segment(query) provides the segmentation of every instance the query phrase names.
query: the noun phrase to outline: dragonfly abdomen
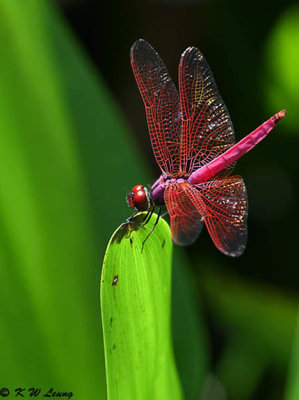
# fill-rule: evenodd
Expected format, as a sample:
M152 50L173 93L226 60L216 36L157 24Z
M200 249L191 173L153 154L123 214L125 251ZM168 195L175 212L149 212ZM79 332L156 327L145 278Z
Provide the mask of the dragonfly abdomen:
M189 183L194 184L198 184L206 181L220 172L229 165L235 162L245 154L255 147L256 145L266 137L280 120L280 119L284 117L286 113L286 110L282 110L266 121L256 129L236 144L234 145L225 152L208 163L198 169L191 174L188 180Z

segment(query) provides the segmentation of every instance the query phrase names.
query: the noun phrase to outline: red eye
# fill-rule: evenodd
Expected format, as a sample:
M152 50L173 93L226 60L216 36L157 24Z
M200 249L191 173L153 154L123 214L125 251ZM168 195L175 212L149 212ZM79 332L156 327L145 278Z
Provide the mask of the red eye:
M127 199L128 204L134 209L138 210L139 211L143 211L148 210L149 206L149 202L147 189L142 185L135 185L137 186L133 187L130 194L128 194Z

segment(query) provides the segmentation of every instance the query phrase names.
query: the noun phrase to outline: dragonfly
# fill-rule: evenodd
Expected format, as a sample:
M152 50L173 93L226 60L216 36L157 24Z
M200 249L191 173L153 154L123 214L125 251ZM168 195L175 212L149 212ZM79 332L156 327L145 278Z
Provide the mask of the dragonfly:
M134 215L142 211L147 211L144 221L137 228L145 225L151 217L155 209L159 207L158 216L150 233L154 229L165 205L170 218L171 235L174 243L184 246L194 244L205 225L214 244L223 253L233 257L241 255L245 250L247 239L248 200L245 184L241 176L230 176L237 160L252 149L269 134L275 126L286 114L286 109L278 112L241 140L235 144L233 126L227 109L219 93L211 70L203 54L195 47L188 47L181 55L178 71L178 91L171 78L162 59L152 46L143 39L139 39L132 45L130 55L131 65L145 108L149 134L155 159L161 170L161 175L150 188L140 184L133 187L127 197L127 203L135 210Z

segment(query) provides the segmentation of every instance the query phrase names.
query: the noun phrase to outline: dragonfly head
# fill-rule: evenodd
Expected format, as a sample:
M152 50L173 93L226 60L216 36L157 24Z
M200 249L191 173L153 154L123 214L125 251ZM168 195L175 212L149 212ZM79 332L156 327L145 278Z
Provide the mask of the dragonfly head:
M138 211L145 211L149 209L151 203L149 193L147 189L147 188L142 185L137 185L132 188L131 192L127 195L127 202L129 206Z

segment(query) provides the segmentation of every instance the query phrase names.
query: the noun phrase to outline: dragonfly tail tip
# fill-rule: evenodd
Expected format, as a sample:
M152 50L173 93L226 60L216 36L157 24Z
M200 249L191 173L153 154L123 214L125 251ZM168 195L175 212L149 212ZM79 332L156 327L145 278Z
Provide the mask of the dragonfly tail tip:
M288 110L284 109L282 110L278 113L278 115L279 119L283 118L286 114L288 112L286 111Z
M274 115L273 120L274 118L274 123L276 124L285 116L287 112L286 109L284 109L280 111Z

